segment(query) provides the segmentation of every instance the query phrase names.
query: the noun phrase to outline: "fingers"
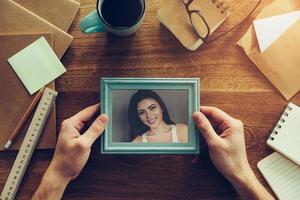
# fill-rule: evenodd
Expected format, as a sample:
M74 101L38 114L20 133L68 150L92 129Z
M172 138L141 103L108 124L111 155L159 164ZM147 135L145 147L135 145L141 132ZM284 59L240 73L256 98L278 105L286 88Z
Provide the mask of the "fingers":
M197 112L193 113L193 118L195 123L197 127L200 131L204 137L209 146L211 144L214 142L219 139L219 137L213 128L211 124L207 118L200 112Z
M90 106L82 110L70 118L76 125L79 124L81 124L90 120L91 120L94 115L98 112L100 107L100 103L99 103L97 104L96 104L92 106Z
M219 125L225 122L227 123L225 124L230 124L234 122L235 119L223 111L218 108L215 107L201 106L200 110L205 116L209 118L215 123Z
M107 115L105 114L101 114L92 124L89 128L79 139L83 141L81 142L86 142L86 143L90 148L94 142L104 131L109 120Z

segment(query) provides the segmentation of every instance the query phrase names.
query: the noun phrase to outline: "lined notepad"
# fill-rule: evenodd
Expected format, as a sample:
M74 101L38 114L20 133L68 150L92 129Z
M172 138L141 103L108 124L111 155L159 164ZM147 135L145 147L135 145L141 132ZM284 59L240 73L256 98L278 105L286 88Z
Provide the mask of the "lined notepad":
M300 165L300 108L294 104L290 103L289 103L275 127L267 141L267 145L296 163L296 164Z
M289 160L283 156L276 152L261 160L258 164L257 163L258 168L272 189L277 197L281 200L295 200L300 198L300 166Z

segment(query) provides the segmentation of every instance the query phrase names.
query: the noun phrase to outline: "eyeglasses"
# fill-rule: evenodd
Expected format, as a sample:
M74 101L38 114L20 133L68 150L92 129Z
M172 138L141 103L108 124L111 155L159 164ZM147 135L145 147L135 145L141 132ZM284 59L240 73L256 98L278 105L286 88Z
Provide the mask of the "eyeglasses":
M188 12L190 22L194 31L204 43L209 43L214 41L224 36L230 32L237 28L241 25L249 18L259 5L261 2L261 0L259 0L253 8L245 18L239 23L215 38L209 38L210 36L210 29L208 24L204 17L201 14L201 10L197 9L195 9L191 10L189 7L193 1L194 0L181 0L185 7L187 14ZM228 8L229 7L225 7L221 12L224 13ZM222 6L222 3L218 5L218 6ZM211 0L214 2L217 0Z
M210 34L210 29L208 24L205 19L201 14L201 11L199 10L190 10L189 7L193 0L182 0L182 1L189 16L190 21L192 26L194 30L198 35L203 42L207 42L208 38Z

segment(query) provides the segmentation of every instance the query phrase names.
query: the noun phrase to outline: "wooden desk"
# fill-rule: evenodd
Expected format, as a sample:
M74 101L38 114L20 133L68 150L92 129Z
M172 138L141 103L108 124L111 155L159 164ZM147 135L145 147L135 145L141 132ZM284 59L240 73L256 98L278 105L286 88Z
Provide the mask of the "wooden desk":
M82 0L80 9L69 31L74 37L74 41L66 53L62 60L68 71L56 81L59 94L57 101L57 119L59 125L63 119L71 116L83 108L99 101L99 77L201 77L201 104L219 107L236 118L240 119L244 122L248 156L250 164L260 181L267 185L256 166L257 162L272 152L265 144L267 138L288 102L283 98L241 50L236 43L247 29L254 17L248 20L243 26L219 40L194 52L190 52L184 49L168 30L159 23L156 14L159 4L158 0L147 0L147 10L143 26L133 37L118 38L102 34L84 35L79 31L79 20L95 8L95 0ZM210 161L206 149L202 152L196 165L191 163L191 156L161 155L129 156L99 155L99 141L94 145L90 159L78 178L70 184L65 192L63 199L102 199L106 200L125 199L229 199L240 199L234 188L216 170ZM18 193L17 199L29 199L33 194L53 155L53 151L36 151ZM2 189L12 166L17 152L0 152L0 187ZM239 22L241 15L245 15L256 2L252 1L246 5L236 2L232 14L223 27L218 30L219 33ZM300 106L300 94L291 100ZM265 0L255 13L271 1Z

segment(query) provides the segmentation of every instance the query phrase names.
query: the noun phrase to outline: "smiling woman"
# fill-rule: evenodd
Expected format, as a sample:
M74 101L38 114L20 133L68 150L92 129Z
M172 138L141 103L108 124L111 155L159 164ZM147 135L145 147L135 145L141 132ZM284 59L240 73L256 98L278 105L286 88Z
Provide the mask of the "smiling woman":
M188 129L187 125L181 123L177 123L177 124L173 121L171 119L166 105L162 99L157 93L152 90L139 90L131 97L128 110L129 130L130 135L133 143L188 143Z

